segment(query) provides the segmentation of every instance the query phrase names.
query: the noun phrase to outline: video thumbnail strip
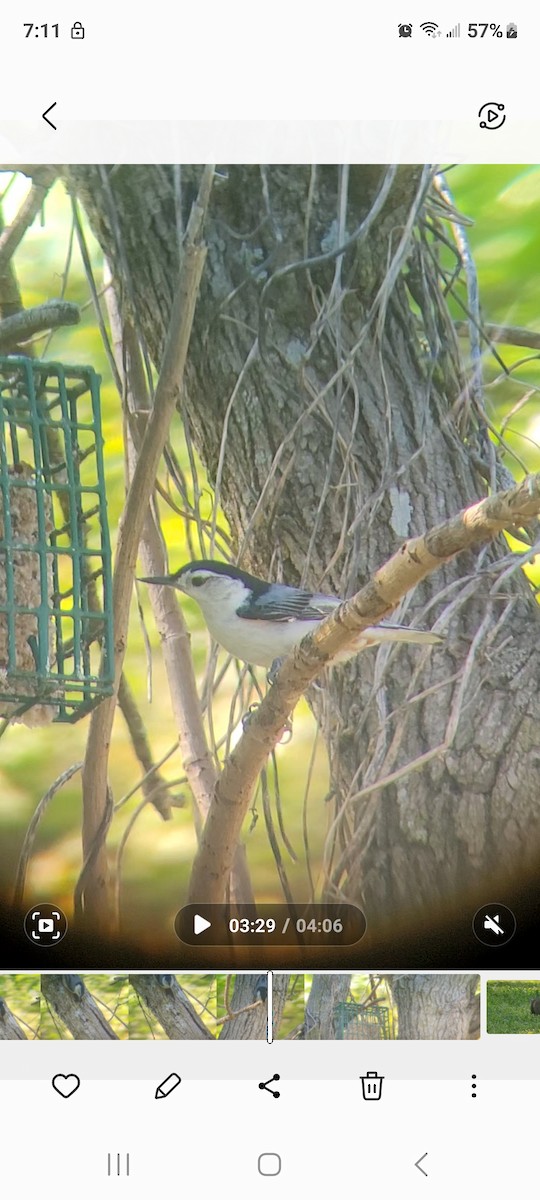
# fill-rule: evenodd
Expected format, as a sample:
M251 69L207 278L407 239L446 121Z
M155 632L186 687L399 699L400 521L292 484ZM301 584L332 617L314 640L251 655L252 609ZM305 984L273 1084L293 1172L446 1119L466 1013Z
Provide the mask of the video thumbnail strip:
M244 1040L313 1041L474 1040L480 1037L480 977L475 974L390 974L380 973L336 974L104 974L1 974L0 978L0 1040L210 1041ZM525 986L535 996L540 985L528 980Z

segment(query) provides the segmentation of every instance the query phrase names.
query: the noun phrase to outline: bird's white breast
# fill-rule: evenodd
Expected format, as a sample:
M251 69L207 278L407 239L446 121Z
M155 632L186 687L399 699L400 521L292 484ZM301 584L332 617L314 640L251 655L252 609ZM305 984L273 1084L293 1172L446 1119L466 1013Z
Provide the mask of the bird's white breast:
M205 616L211 636L231 654L245 662L264 667L270 667L276 658L285 657L308 634L318 627L320 621L289 621L275 622L242 618L235 614L225 618L217 613L206 611Z

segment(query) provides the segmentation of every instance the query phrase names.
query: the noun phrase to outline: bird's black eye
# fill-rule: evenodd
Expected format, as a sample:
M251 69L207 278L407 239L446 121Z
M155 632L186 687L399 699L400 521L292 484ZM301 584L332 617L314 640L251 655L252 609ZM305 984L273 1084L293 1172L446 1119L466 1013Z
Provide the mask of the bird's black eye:
M204 576L200 576L194 575L191 580L193 587L201 587L206 582L206 578Z

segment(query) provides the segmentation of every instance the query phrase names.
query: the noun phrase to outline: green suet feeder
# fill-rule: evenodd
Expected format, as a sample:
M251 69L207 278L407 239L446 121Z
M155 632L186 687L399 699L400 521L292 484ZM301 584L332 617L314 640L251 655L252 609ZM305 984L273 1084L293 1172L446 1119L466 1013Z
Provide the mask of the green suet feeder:
M334 1009L334 1025L337 1039L354 1040L383 1040L392 1039L389 1010L386 1006L376 1005L367 1007L351 1002L343 1002L336 1005Z
M113 650L111 555L105 492L98 375L90 368L74 368L17 356L0 357L0 716L32 727L55 721L74 722L113 691Z

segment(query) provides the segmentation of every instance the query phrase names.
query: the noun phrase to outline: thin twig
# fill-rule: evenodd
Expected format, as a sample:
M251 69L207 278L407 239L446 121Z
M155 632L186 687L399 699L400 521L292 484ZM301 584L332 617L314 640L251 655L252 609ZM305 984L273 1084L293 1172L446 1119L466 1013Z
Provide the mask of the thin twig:
M490 342L522 347L527 349L540 350L540 332L535 331L524 327L507 325L500 325L490 322L482 322L480 331L486 340ZM454 327L459 335L463 335L469 332L469 323L465 321L455 320Z
M119 391L121 390L118 372L100 305L98 291L94 278L91 260L81 219L77 199L72 197L72 210L74 226L78 244L94 306L94 310L103 345L109 364L113 378Z
M182 384L193 319L206 253L201 236L213 180L213 167L204 169L197 202L193 207L187 231L183 258L175 293L161 369L152 410L148 418L141 449L127 497L118 536L113 585L113 613L115 633L115 689L112 697L103 701L92 715L83 771L83 844L86 861L102 823L107 802L108 757L118 690L125 654L133 579L139 544L160 461L175 411L178 392ZM105 853L101 853L93 861L86 888L86 913L96 928L109 930L112 916L108 892L108 873Z
M24 236L42 207L46 196L57 175L56 167L42 166L35 169L31 188L25 198L18 213L11 225L4 228L0 235L0 274L4 270Z
M59 775L41 799L34 813L27 830L20 853L19 858L14 889L14 907L20 907L23 901L28 863L32 852L36 834L39 824L47 809L50 802L58 791L83 767L82 761L72 765Z

